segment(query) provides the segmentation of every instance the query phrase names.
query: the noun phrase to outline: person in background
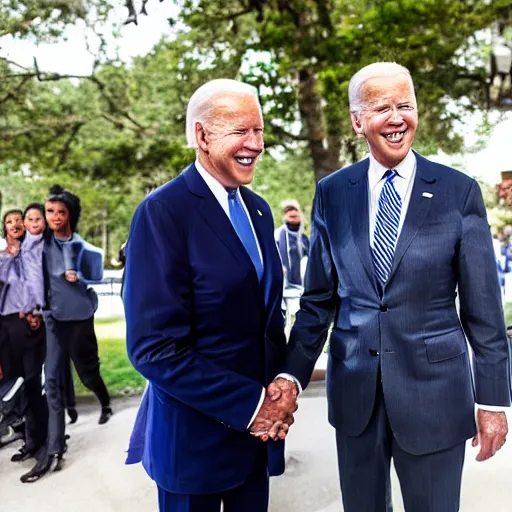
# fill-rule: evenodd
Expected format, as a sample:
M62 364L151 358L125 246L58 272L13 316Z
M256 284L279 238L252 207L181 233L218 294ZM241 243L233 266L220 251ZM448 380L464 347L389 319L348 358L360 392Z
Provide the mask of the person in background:
M285 281L285 288L290 286L303 287L303 273L302 271L304 258L307 258L309 247L309 240L307 236L304 232L304 218L298 202L294 200L290 200L282 202L283 221L283 225L276 229L274 233L275 239L283 265Z
M50 231L45 240L44 249L44 272L47 277L45 318L47 349L45 364L46 392L49 408L48 436L44 452L30 471L22 476L22 482L35 482L53 468L56 470L62 468L63 456L66 450L64 396L62 384L65 361L70 357L83 384L95 394L101 404L100 424L106 423L112 415L109 394L100 373L97 339L94 330L94 313L97 307L97 296L87 283L91 277L88 273L94 273L96 279L101 278L102 266L97 254L92 250L92 257L82 253L88 246L76 232L81 210L80 199L74 194L55 184L50 190L45 205L46 220Z
M25 229L23 223L23 212L19 210L11 210L5 214L3 221L3 229L7 244L7 248L0 260L0 279L8 285L1 309L1 321L0 344L3 348L2 353L8 353L7 365L3 361L4 373L7 369L9 377L13 380L21 376L24 380L24 392L27 402L27 411L25 415L25 445L10 459L14 462L20 462L34 456L45 443L48 423L48 411L45 397L42 393L41 376L45 350L44 333L39 315L34 315L33 306L37 301L30 281L31 277L23 258L23 252Z
M45 217L45 209L43 204L39 203L31 203L25 208L23 216L26 232L26 236L22 246L22 256L27 274L28 285L33 290L31 296L37 299L33 304L28 305L28 309L41 312L45 300L44 293L44 281L42 256L44 244L44 235L47 228ZM74 385L72 375L71 361L68 356L64 362L64 366L62 374L62 384L64 392L64 402L71 424L75 423L78 418L78 412L76 408L76 402ZM68 270L74 270L70 268Z

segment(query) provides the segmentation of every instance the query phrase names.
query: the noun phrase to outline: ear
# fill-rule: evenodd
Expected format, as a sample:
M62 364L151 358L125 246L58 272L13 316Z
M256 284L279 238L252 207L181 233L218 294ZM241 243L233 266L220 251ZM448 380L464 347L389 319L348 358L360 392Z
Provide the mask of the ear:
M361 117L358 113L352 113L350 114L351 118L351 121L352 127L354 134L358 136L359 137L364 137L364 131L362 126Z
M198 146L203 152L208 153L208 144L207 135L203 125L199 122L195 122L195 132L196 142Z

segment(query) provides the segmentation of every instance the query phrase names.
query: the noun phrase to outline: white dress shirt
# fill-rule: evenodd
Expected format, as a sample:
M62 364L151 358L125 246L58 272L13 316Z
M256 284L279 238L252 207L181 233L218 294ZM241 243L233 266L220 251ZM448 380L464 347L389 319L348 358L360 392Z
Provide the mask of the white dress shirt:
M397 241L401 232L410 200L416 171L416 158L411 149L404 160L393 169L397 171L397 176L393 182L394 187L401 199L402 204L399 227L398 228ZM386 181L383 177L388 169L381 164L370 154L370 160L368 172L369 202L369 227L370 245L373 249L375 225L378 208L378 202L383 187Z
M196 158L195 165L197 170L206 183L209 188L230 220L228 192L224 186L213 176L207 171L204 168ZM249 213L240 193L239 189L237 189L236 193L248 217L251 226L258 250L260 258L263 264L262 254L258 239ZM251 425L260 409L265 397L265 388L262 387L261 397L253 415L247 427Z

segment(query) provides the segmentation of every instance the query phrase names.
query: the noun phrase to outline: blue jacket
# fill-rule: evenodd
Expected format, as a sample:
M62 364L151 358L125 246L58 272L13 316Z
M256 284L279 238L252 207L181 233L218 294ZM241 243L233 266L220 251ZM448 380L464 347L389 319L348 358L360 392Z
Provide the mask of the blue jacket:
M291 336L284 370L298 377L303 386L307 385L316 359L324 344L330 322L334 321L330 344L327 381L329 421L345 435L356 436L362 433L371 418L380 373L387 413L396 440L404 450L417 455L445 449L472 437L475 433L474 403L503 406L510 405L510 360L492 242L481 193L477 183L466 175L417 155L417 168L411 198L402 231L398 240L390 277L380 294L375 277L369 240L368 195L368 159L337 172L321 181L317 187L313 216L311 244L304 292ZM465 336L473 352L474 386ZM460 303L460 320L456 307L457 289Z
M127 463L142 460L145 469L158 485L170 492L193 494L215 493L238 486L246 480L262 443L248 433L247 428L261 397L262 388L274 378L284 360L285 340L280 308L282 289L282 269L274 241L272 215L267 202L243 186L240 192L250 213L262 251L265 271L262 284L258 280L253 264L233 228L229 219L193 164L182 174L147 197L135 213L128 240L123 298L126 312L128 355L134 366L149 382L133 431ZM284 469L284 442L268 443L269 474L281 474Z
M98 306L98 300L95 291L87 285L90 283L100 281L103 274L103 254L101 250L85 242L76 232L69 242L58 242L51 232L45 241L43 253L44 273L45 271L46 309L51 310L51 314L56 320L63 321L84 320L93 316ZM75 283L70 283L65 279L64 275L67 270L76 270L79 275L79 281Z

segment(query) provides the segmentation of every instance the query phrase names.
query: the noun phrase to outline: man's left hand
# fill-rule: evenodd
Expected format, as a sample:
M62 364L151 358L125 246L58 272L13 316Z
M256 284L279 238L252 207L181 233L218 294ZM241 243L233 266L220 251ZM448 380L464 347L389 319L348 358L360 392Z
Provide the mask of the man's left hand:
M504 412L495 412L478 409L477 416L477 435L473 438L472 445L474 447L480 445L480 450L476 458L477 461L484 461L494 456L496 452L502 448L505 443L508 430L508 425L506 416Z

